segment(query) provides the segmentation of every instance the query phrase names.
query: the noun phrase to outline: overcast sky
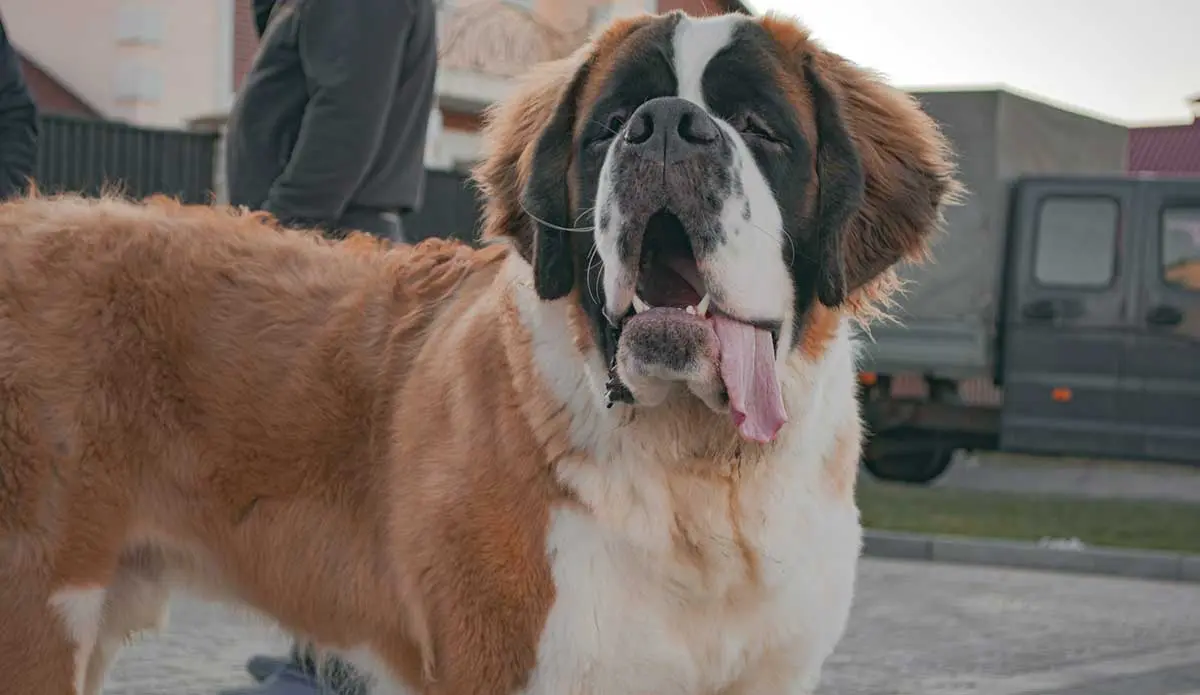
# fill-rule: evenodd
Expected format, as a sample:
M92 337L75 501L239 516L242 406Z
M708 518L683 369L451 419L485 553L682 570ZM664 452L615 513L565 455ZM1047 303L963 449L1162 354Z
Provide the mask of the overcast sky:
M859 63L884 72L896 84L903 87L978 86L1006 85L1053 102L1124 124L1190 122L1192 115L1185 102L1187 96L1200 94L1200 0L750 0L757 11L776 10L800 18L827 47Z

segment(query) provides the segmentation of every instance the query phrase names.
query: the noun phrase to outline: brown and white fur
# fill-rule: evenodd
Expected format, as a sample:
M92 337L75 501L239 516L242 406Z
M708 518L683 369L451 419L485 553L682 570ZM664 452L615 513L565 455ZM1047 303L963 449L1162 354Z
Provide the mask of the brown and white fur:
M617 22L573 56L537 70L490 118L488 158L476 174L487 197L486 245L478 250L444 240L390 249L353 239L336 245L234 211L107 199L33 198L0 206L0 673L1 695L96 695L116 647L133 632L158 623L169 590L186 590L246 607L374 672L374 693L397 695L795 695L811 693L847 622L861 537L853 490L862 433L856 404L853 324L887 298L896 261L920 254L954 185L945 142L913 101L811 41L803 29L788 19L668 15ZM789 420L769 444L739 438L704 353L678 370L606 331L632 311L632 272L620 255L621 226L645 200L587 189L580 142L600 100L634 84L627 68L648 69L655 60L677 75L679 95L708 111L734 150L739 214L719 218L723 241L699 259L716 306L772 322L778 332L776 370ZM705 101L706 65L742 39L787 107L788 141L747 144L781 117L719 112ZM645 174L620 169L614 145L590 149L611 192ZM798 193L792 197L764 166L771 155ZM628 393L612 407L605 399L615 377Z

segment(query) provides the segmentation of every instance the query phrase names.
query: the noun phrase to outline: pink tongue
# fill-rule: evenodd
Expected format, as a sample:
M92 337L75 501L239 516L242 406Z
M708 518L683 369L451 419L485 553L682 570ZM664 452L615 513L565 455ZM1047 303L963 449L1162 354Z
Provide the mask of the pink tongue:
M744 438L764 443L772 441L787 419L776 372L773 342L769 331L713 314L712 320L720 345L720 372L729 395L733 421Z

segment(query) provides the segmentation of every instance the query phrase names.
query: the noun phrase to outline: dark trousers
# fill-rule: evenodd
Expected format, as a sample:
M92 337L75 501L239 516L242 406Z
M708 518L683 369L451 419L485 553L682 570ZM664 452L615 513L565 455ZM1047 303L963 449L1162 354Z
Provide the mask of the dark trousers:
M394 243L409 243L404 231L403 221L400 214L393 211L356 207L351 207L345 211L338 223L338 230L329 235L336 237L343 237L351 231L360 231L382 239L388 240Z

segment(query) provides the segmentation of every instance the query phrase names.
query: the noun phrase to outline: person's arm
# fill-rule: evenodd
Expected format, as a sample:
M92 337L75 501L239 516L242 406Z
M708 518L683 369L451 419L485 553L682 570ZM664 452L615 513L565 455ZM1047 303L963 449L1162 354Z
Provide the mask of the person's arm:
M284 223L323 227L336 223L366 174L376 150L380 147L389 109L395 97L404 52L412 25L413 10L411 0L308 0L300 7L299 52L308 83L309 99L293 151L284 170L272 186L262 207Z
M37 122L37 110L23 78L18 57L9 41L2 20L0 20L0 199L11 197L24 191L34 173L36 164L38 127Z

